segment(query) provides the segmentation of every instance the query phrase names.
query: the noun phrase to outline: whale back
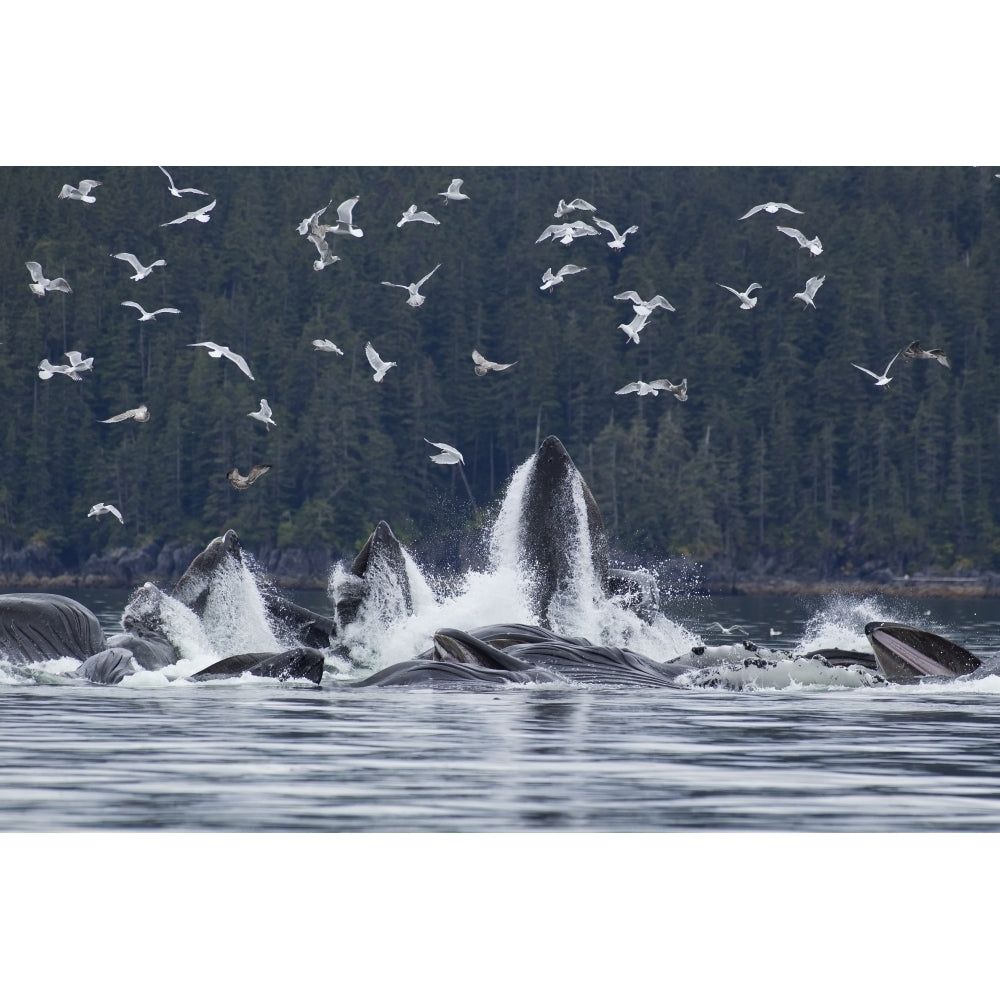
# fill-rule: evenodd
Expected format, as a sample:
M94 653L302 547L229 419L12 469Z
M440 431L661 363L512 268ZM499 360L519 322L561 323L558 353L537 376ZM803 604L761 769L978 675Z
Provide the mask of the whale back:
M82 661L105 649L105 639L99 620L88 608L76 601L62 595L42 593L0 595L0 657L14 664L34 663L69 656Z

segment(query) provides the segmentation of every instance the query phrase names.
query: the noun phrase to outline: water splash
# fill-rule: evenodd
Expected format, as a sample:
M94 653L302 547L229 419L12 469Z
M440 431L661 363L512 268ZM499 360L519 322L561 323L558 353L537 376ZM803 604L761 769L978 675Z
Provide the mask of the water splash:
M926 618L917 623L913 609L900 607L900 602L880 595L859 596L842 594L831 594L826 596L821 607L815 611L805 625L803 635L795 650L800 653L822 648L837 648L870 652L870 646L864 635L864 624L873 621L897 621L928 629Z

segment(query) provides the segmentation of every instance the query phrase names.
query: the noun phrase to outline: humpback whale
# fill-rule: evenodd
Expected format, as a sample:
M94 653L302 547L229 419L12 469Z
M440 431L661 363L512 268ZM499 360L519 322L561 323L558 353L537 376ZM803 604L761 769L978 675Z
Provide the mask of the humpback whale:
M324 657L315 649L301 647L277 653L252 653L236 654L216 662L189 676L188 681L200 681L240 677L245 674L284 681L291 679L308 679L318 686L322 679L324 668Z
M528 667L540 667L558 679L579 683L636 686L676 686L672 681L688 667L669 663L660 663L626 648L602 646L560 638L550 639L533 638L529 641L507 645L501 650L475 635L455 629L439 629L434 635L435 650L439 657L484 667L497 666L509 670L519 663L522 670Z
M363 604L376 588L386 586L394 592L408 615L413 611L413 601L402 547L386 521L382 520L371 533L346 573L339 574L330 587L336 610L336 620L341 627L349 625L360 616Z
M201 616L206 610L213 588L225 574L241 571L244 566L242 550L237 533L230 528L221 536L216 537L192 561L174 587L172 596ZM337 631L336 623L331 619L302 607L265 588L259 593L273 625L294 643L317 648L329 647Z
M983 665L982 660L963 647L937 634L893 622L870 622L865 625L865 632L879 666L888 680L898 683L915 683L926 677L953 678L971 673Z
M531 577L531 601L533 609L543 624L548 624L550 608L555 597L573 588L576 576L588 566L606 596L617 595L638 612L649 615L658 608L658 589L651 573L616 569L609 564L609 546L601 513L589 487L558 437L548 436L540 445L532 461L521 502L518 539L521 558Z
M97 617L86 607L73 599L61 595L42 593L0 594L0 657L16 665L59 658L67 656L83 660L105 649L104 632Z

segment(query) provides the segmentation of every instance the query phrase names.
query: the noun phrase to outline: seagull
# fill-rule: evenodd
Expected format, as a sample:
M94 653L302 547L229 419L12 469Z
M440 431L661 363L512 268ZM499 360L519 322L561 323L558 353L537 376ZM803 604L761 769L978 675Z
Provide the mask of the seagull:
M441 450L441 454L438 454L429 456L431 461L437 464L464 464L464 459L462 455L456 448L444 443L436 443L424 438L425 442Z
M342 258L331 253L327 240L322 236L314 232L309 234L307 239L314 244L319 254L319 258L313 262L313 270L320 271ZM333 227L320 227L325 231L329 230Z
M38 374L40 379L45 380L51 379L56 374L64 374L76 381L81 381L81 376L77 373L77 369L72 365L53 365L47 359L43 359L38 366Z
M594 212L596 210L594 206L582 199L577 198L569 202L560 199L557 209L553 216L556 218L561 218L570 212L576 210Z
M94 203L97 199L89 192L103 183L99 181L85 179L80 181L78 186L74 187L68 184L64 184L58 196L61 199L79 200L86 203Z
M353 225L352 218L353 209L359 199L359 195L342 202L337 209L338 222L328 230L336 235L350 235L359 238L363 237L363 231Z
M668 380L655 380L648 383L641 381L632 382L615 391L615 394L623 394L636 393L641 396L649 394L658 395L661 390L673 393L678 400L683 401L687 400L687 382L686 377L680 384L674 385Z
M638 225L631 225L620 234L616 227L611 223L594 216L593 219L594 224L612 234L613 239L606 244L613 249L620 250L624 248L626 237L638 231Z
M873 372L857 364L851 363L854 367L871 376L876 380L875 383L876 386L886 386L892 379L888 374L889 369L901 352L897 352L886 366L884 373L880 376Z
M462 193L460 189L463 183L463 179L453 179L450 183L446 191L437 193L444 198L444 204L448 204L450 201L469 200L469 195Z
M813 299L815 294L825 281L825 276L814 276L807 279L805 290L793 294L793 298L801 299L804 303L804 308L811 306L815 309L815 305Z
M163 166L158 167L167 178L169 186L169 192L175 197L179 198L188 193L197 195L208 196L208 193L198 189L192 188L186 188L180 189L176 187L169 172Z
M43 297L47 291L58 291L69 293L72 289L64 277L50 279L44 278L42 267L37 261L27 261L26 266L32 279L29 287L36 296Z
M777 230L795 239L801 247L807 248L814 255L818 255L822 253L823 249L822 244L818 236L811 239L806 238L799 230L790 227L776 226Z
M926 350L922 349L919 341L913 341L901 353L902 358L908 361L918 359L936 360L942 365L949 368L951 367L950 361L941 349L932 349Z
M120 523L124 523L122 515L118 509L113 505L101 502L93 505L86 517L96 517L99 521L101 514L109 513L118 519Z
M241 475L236 467L227 474L227 478L236 489L245 490L250 486L259 478L273 467L271 464L257 464L252 467L246 476Z
M137 422L147 422L149 419L149 411L146 405L143 404L136 408L129 409L104 420L98 421L104 423L116 423L131 419Z
M171 307L163 307L151 312L146 311L140 304L134 301L128 300L121 303L122 306L127 306L139 310L140 314L138 321L143 322L154 320L159 313L177 314L181 313L179 309Z
M216 207L216 199L213 199L209 204L197 209L187 212L182 216L161 225L161 227L176 224L181 224L192 220L206 223L210 221L210 212Z
M619 324L618 328L623 331L628 339L638 344L640 341L638 334L649 322L650 316L648 313L644 314L637 313L630 322L629 324Z
M541 290L550 290L556 284L563 282L565 276L581 272L588 268L572 264L566 264L561 267L558 272L554 273L550 267L544 273L542 277L543 284L539 286Z
M750 297L750 292L756 289L763 289L759 283L753 282L748 287L745 292L742 293L731 287L717 282L717 284L735 295L739 298L741 303L740 308L746 310L754 308L757 303L757 297Z
M486 360L477 350L473 350L471 357L474 362L476 376L482 376L486 375L488 371L503 371L513 366L516 362L504 364Z
M535 242L539 243L551 237L566 245L570 244L574 239L588 235L598 235L597 230L583 221L578 220L574 222L548 226Z
M136 281L142 280L150 274L155 267L162 266L166 266L166 261L162 259L157 260L147 267L141 264L134 254L128 253L111 254L113 258L125 261L130 264L135 269L136 274L131 276L131 280Z
M332 203L332 199L326 205L301 221L296 228L297 233L304 236L311 232L316 233L317 228L324 231L318 235L325 235L325 232L334 227L319 226L318 220L325 212Z
M431 277L441 265L440 262L434 269L418 281L408 285L404 285L383 281L381 283L386 286L400 288L408 292L407 304L415 308L420 306L424 302L426 297L420 294L419 290L423 283Z
M770 638L776 637L781 635L783 633L779 630L777 630L770 626L769 631Z
M210 357L217 358L225 358L231 360L249 379L254 380L247 363L243 357L230 350L227 346L221 346L213 342L197 342L186 346L204 347L208 349Z
M804 214L804 213L788 204L784 203L770 201L753 207L741 217L739 221L745 220L758 212L763 211L774 214L782 209L797 214Z
M369 341L365 346L366 355L370 365L374 370L373 380L376 382L381 382L389 368L397 366L397 362L384 362Z
M344 353L340 348L328 339L315 339L311 341L315 350L343 355Z
M635 290L629 290L612 296L615 300L626 301L631 301L636 314L642 316L649 316L655 308L662 308L668 311L677 311L662 295L657 294L649 300L643 300Z
M93 368L94 357L84 359L80 351L69 351L64 354L69 360L73 372L78 372L90 370Z
M269 426L276 426L276 422L272 418L272 411L266 399L261 398L258 411L249 413L247 415L264 423L267 430L269 431Z
M706 627L710 628L714 627L726 635L731 635L738 632L744 635L750 634L738 624L728 628L722 625L718 622L712 622Z
M422 222L439 226L440 222L429 213L425 211L417 211L417 204L412 204L409 208L405 210L400 220L397 224L397 228L401 228L404 225L411 222Z

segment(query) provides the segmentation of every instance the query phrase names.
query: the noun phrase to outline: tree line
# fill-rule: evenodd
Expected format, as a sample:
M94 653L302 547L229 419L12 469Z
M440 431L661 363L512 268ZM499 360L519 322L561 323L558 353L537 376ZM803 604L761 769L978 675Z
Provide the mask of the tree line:
M618 552L677 555L734 568L810 569L830 577L878 565L902 574L928 567L1000 569L1000 406L998 402L1000 179L982 167L167 167L179 185L201 188L217 201L209 222L162 225L210 199L172 196L156 166L0 167L0 546L45 542L70 564L122 546L174 540L202 542L233 526L247 547L323 545L351 556L381 518L410 546L482 527L510 477L546 434L559 435L590 485ZM296 229L299 221L331 202L320 222L333 223L338 203L357 196L353 219L364 237L326 236L339 261L316 271L317 251ZM608 233L536 242L549 224L594 217L639 229L616 251ZM632 305L613 296L627 289L668 299L675 311L657 309L634 344L618 327L634 318ZM944 351L952 365L896 359L882 388L851 363L877 371L913 340ZM95 361L79 380L37 377L41 359L60 364L72 349ZM688 398L615 393L624 383L688 379ZM69 282L73 292L32 295L26 260ZM212 340L245 356L255 378L189 344ZM247 491L234 491L225 474L259 462L274 467ZM464 454L464 466L436 466L424 438L451 443ZM93 205L57 197L62 184L100 179ZM141 282L113 253L167 261ZM363 350L368 341L397 366L376 384ZM393 284L413 283L437 266L418 309ZM586 268L543 292L542 273L568 263ZM99 421L142 402L150 408L148 423ZM142 323L123 300L181 311ZM818 256L776 229L781 224L822 239ZM812 275L826 275L812 309L794 296ZM745 310L721 284L741 289L759 282L756 308ZM771 200L790 203L803 214L759 212L741 221L749 207ZM126 523L85 516L98 500L118 505ZM478 377L472 350L515 367ZM553 218L559 199L585 198L595 209ZM446 204L439 193L457 176L470 199ZM411 203L440 222L396 225ZM248 417L264 397L274 412L272 429ZM312 340L329 338L344 355L314 351Z

